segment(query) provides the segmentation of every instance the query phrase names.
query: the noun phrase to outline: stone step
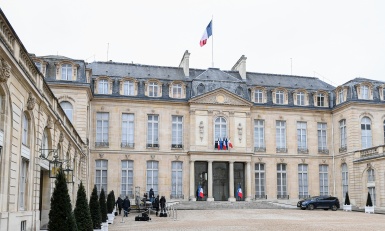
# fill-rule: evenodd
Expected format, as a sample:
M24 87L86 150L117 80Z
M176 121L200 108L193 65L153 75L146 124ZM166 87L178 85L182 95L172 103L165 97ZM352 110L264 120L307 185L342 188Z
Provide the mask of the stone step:
M274 203L269 201L250 201L252 202L238 201L234 202L220 201L209 202L205 201L183 201L173 205L175 209L180 210L198 210L233 209L292 209L297 207L287 204Z

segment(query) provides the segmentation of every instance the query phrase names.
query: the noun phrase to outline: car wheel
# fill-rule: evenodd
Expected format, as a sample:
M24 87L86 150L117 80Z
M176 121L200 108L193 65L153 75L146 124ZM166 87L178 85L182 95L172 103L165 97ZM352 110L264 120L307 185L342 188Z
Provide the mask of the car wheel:
M315 205L311 204L309 205L308 206L309 211L310 210L314 210L314 206Z
M332 205L331 209L333 210L331 211L337 211L337 206L336 205Z

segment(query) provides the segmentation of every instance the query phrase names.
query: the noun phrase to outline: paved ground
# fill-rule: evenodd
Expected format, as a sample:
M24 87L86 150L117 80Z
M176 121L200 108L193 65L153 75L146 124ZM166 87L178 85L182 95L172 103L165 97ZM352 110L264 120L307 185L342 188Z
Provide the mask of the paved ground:
M291 209L237 209L233 210L181 210L177 212L177 221L169 218L151 216L152 221L146 222L133 220L137 213L130 213L128 218L124 218L125 223L121 223L121 217L115 217L114 224L109 224L109 231L134 230L178 231L193 230L207 230L220 231L235 230L239 231L248 230L288 230L292 231L303 230L317 230L360 231L362 230L381 231L385 230L385 215L379 214L366 214L362 212L356 212L313 210L314 211Z

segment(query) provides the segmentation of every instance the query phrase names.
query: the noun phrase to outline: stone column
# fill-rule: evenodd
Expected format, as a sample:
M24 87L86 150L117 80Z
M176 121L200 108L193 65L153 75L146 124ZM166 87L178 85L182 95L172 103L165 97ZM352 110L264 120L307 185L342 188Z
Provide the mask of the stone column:
M251 189L251 164L249 160L246 164L246 192L245 199L246 201L250 201L252 200Z
M190 161L190 194L189 198L190 196L190 201L196 201L195 192L195 186L194 175L195 177L194 170L194 161Z
M233 202L237 201L236 200L234 196L234 163L235 162L231 161L229 163L229 196L228 201Z
M214 201L213 194L213 176L212 165L213 161L208 161L208 194L207 201Z

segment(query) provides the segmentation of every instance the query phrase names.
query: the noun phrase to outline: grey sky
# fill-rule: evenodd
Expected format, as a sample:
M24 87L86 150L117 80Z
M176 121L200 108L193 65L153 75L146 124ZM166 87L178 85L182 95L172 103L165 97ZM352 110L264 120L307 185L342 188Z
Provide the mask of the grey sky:
M263 1L231 0L191 0L187 1L167 0L110 1L88 0L69 0L65 1L43 0L2 0L0 6L28 51L39 56L57 54L77 59L83 59L89 62L107 60L107 48L109 43L108 60L119 62L131 62L151 65L178 66L185 49L190 51L190 67L206 69L212 65L212 46L214 41L214 66L223 70L229 70L242 55L247 56L247 71L281 74L291 74L296 75L317 77L336 86L356 77L361 77L385 81L385 0L293 0L289 1L267 0ZM213 35L204 47L199 47L199 39L213 16Z

